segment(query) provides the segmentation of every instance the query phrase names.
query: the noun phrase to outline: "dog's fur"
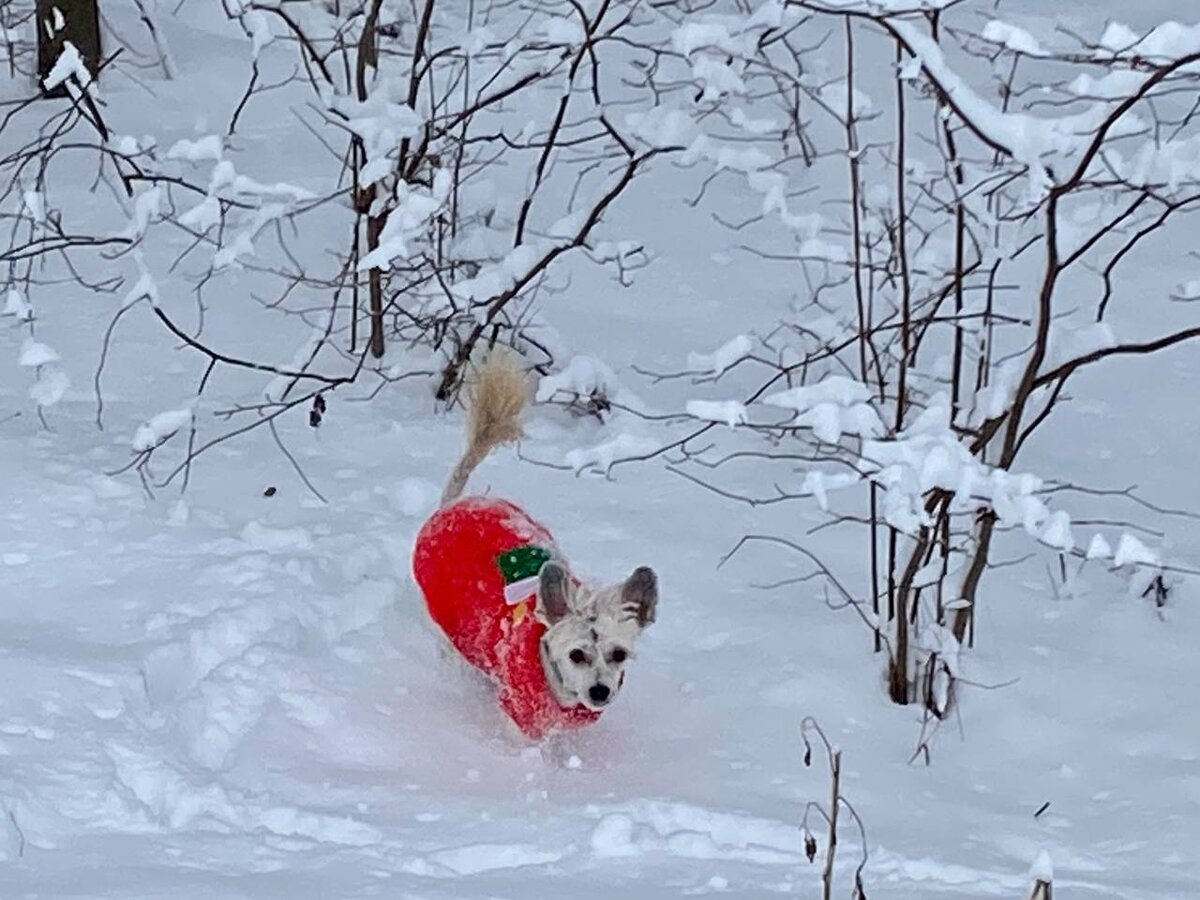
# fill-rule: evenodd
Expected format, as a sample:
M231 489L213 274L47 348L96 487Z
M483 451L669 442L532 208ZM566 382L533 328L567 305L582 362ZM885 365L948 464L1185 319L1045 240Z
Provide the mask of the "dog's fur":
M589 585L572 576L563 558L554 558L544 564L539 572L535 616L547 628L540 641L540 658L546 681L559 704L565 707L580 705L598 711L610 705L623 685L626 664L633 656L633 647L644 628L655 621L658 595L657 577L652 569L641 566L622 582L606 585ZM497 446L518 440L523 434L520 421L527 399L527 381L513 354L492 352L468 384L466 398L468 431L466 447L448 479L440 503L444 507L461 498L471 473Z

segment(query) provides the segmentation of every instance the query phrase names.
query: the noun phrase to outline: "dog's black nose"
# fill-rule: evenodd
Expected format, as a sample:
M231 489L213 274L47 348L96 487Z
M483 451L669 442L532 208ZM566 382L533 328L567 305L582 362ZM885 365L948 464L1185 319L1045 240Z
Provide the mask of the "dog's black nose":
M601 704L606 703L610 696L611 692L609 688L602 684L595 684L589 690L589 697L594 703Z

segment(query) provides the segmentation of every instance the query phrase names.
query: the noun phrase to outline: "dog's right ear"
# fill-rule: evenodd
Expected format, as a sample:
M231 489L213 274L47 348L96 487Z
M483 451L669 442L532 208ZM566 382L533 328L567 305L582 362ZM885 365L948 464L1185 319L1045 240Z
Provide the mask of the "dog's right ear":
M568 607L569 577L564 567L556 562L548 561L540 568L537 601L538 607L547 624L553 625L567 615Z
M656 573L650 567L642 566L636 569L623 584L621 591L623 604L626 610L630 611L640 627L644 628L656 621L656 610L658 599L658 585Z

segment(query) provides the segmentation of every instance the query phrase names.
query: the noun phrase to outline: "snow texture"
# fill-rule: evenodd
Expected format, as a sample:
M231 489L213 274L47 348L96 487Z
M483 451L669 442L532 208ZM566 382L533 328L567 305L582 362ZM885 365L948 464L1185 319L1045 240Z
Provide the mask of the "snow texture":
M25 322L33 319L33 310L20 290L9 289L6 293L3 311L0 315L13 317L19 321Z
M690 353L687 359L688 370L704 375L719 376L731 368L739 361L749 355L754 347L750 337L746 335L738 335L711 353L704 354Z
M132 449L136 452L145 452L153 449L181 430L189 426L193 419L193 411L191 406L179 409L167 411L157 414L137 429L131 443Z
M622 391L645 371L685 370L661 385L663 421L614 411L602 422L534 405L521 453L544 467L498 452L474 473L471 490L516 500L549 526L583 576L610 582L647 563L659 573L663 597L618 700L590 729L534 746L506 732L491 691L442 650L411 577L411 546L463 444L461 414L434 409L429 382L399 379L365 403L367 381L332 392L324 424L312 429L302 409L274 420L286 457L267 430L216 445L188 470L188 491L163 483L190 445L221 435L222 415L250 395L273 408L288 380L219 366L201 402L191 403L209 359L163 333L156 310L230 356L307 361L331 296L306 285L297 316L268 316L275 236L297 206L325 197L326 231L302 236L300 260L314 275L345 262L350 235L340 163L321 142L361 136L367 177L398 204L371 268L424 249L424 228L449 197L445 181L394 185L400 143L420 136L423 118L407 105L402 54L383 53L371 101L294 81L298 50L263 4L148 4L178 59L174 81L125 52L95 87L114 146L164 182L116 205L82 156L12 190L22 240L64 232L139 236L137 249L104 255L95 280L123 279L107 293L81 292L61 269L10 272L0 315L0 575L0 681L0 898L478 900L820 897L821 866L806 862L799 816L830 791L821 753L805 768L799 721L812 714L844 753L842 788L867 826L866 896L888 900L1023 898L1040 877L1070 900L1187 900L1200 885L1197 678L1196 528L1169 509L1200 510L1194 405L1200 355L1099 367L1021 455L1023 470L999 471L967 452L961 427L1003 413L1021 370L1003 367L949 428L949 398L925 395L896 435L879 420L870 390L840 369L813 369L750 403L768 335L805 295L797 270L734 254L740 241L683 202L704 188L730 218L762 216L795 253L844 253L840 194L799 197L762 146L787 124L779 109L739 93L759 40L785 34L801 12L774 0L720 19L645 6L646 27L673 31L664 77L697 78L699 107L736 95L717 137L698 128L691 97L669 95L654 109L614 104L607 114L637 146L685 146L680 168L650 168L644 192L607 212L594 254L611 262L643 243L655 258L627 290L581 266L541 303L560 368L540 381L539 400ZM1044 172L1068 173L1086 127L1149 58L1200 48L1196 25L1161 24L1180 4L1013 0L974 8L996 48L1030 57L1060 47L1057 26L1101 36L1077 114L1001 112L990 83L957 76L959 57L932 47L924 15L949 0L822 0L827 8L894 12L893 24L981 130ZM942 487L961 522L992 509L999 522L972 649L935 621L937 600L953 611L964 562L954 557L944 597L923 590L917 632L937 708L959 700L932 739L932 765L910 764L924 710L885 702L870 610L845 609L798 555L755 546L721 562L743 535L788 536L843 575L853 597L869 596L864 532L825 525L865 514L865 479L902 545L928 520L923 492ZM761 455L735 463L718 489L751 497L766 477L811 500L741 504L649 465L616 466L631 455L678 459L682 412L762 454L760 422L862 450L862 470L801 453L767 472ZM1144 303L1111 312L1111 330L1055 331L1053 360L1162 332L1191 308ZM531 256L572 236L579 218L538 220L527 248L501 247L455 297L489 297L525 272ZM1136 296L1200 296L1193 260L1178 248L1129 263ZM460 52L489 63L507 57L511 78L558 57L507 46L503 23L481 13ZM1196 146L1164 136L1159 150L1101 161L1153 179L1194 179ZM890 43L864 28L858 89L884 109L896 75ZM512 7L544 23L540 41L579 47L574 10ZM106 25L141 49L150 43L131 3L105 6ZM839 832L836 896L849 897L860 836L852 826ZM544 109L505 108L486 127L544 128L560 85ZM270 90L250 98L235 133L225 138L254 60ZM498 216L510 215L521 187L505 172L488 185ZM391 374L441 361L397 345L379 365ZM640 75L630 49L598 41L616 79ZM845 330L839 317L806 305L804 327L827 338ZM86 80L73 47L57 60L49 84ZM221 229L223 255L213 245L158 221L170 209L201 235ZM411 40L411 14L389 0L380 16ZM912 166L940 171L939 149L914 141ZM309 24L328 21L327 4L282 4ZM1165 606L1138 598L1167 564ZM0 134L7 154L39 132L21 124ZM101 338L118 312L112 352L98 375ZM1033 474L1054 470L1077 476L1078 493ZM1103 493L1133 483L1150 507ZM931 584L942 561L936 553L916 583ZM866 199L877 211L895 200L877 190ZM185 173L199 192L170 183Z
M29 338L23 343L18 361L18 364L24 367L37 367L46 365L61 360L59 355L52 347Z
M601 361L589 356L580 355L573 357L559 372L543 377L539 382L536 393L537 402L547 402L560 392L586 398L594 393L611 394L617 386L616 377L611 368Z
M686 404L686 410L689 415L702 420L723 423L730 427L735 427L746 423L748 414L744 404L734 401L716 401L692 400Z
M65 41L61 52L43 82L45 89L51 91L62 86L72 79L80 86L88 86L91 81L91 77L80 53L71 41Z

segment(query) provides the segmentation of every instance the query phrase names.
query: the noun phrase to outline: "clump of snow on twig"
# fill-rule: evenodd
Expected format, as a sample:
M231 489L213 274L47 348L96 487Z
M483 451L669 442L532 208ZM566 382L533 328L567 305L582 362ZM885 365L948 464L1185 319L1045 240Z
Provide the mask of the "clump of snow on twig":
M1009 50L1031 56L1043 56L1047 54L1037 40L1027 31L1011 24L997 20L987 22L980 36L985 40L1003 46Z
M45 344L28 337L23 343L18 360L18 364L23 367L38 367L59 361L61 357L53 348Z
M30 321L33 317L33 310L22 292L14 288L7 291L4 307L0 315L5 316L11 316L22 322Z
M1156 566L1162 563L1157 553L1147 546L1137 538L1129 534L1123 534L1113 557L1113 565L1118 568L1127 565L1143 565Z
M607 404L617 404L624 409L636 412L646 412L646 407L640 397L626 387L619 379L613 369L601 360L587 355L575 355L560 371L545 376L540 380L536 393L536 402L543 403L554 399L581 400L601 399Z
M556 373L544 376L539 382L536 393L536 402L547 402L560 392L565 394L586 397L598 392L607 396L612 394L618 387L616 375L610 367L602 361L588 355L578 355L573 357L563 369Z
M795 424L811 427L815 436L826 443L837 443L843 434L853 434L865 437L877 437L885 431L878 414L868 403L872 393L864 384L844 376L828 376L817 384L800 386L763 397L763 404L795 411Z
M647 457L661 449L659 441L651 438L622 433L609 440L591 447L572 450L565 454L563 461L578 474L590 470L595 470L607 475L617 460Z
M30 388L29 395L40 408L52 407L62 400L70 386L70 380L66 373L56 367L45 367L40 372L37 380Z
M715 401L694 400L686 402L686 414L701 420L725 424L730 427L746 424L747 420L747 411L745 405L736 401Z
M1091 540L1087 549L1086 554L1087 559L1106 559L1113 557L1113 551L1111 546L1107 540L1100 534L1095 534Z
M132 449L136 452L146 452L156 448L180 430L189 426L193 420L194 411L191 405L177 409L169 410L155 415L137 429L131 442Z
M91 75L86 66L80 53L73 43L65 40L62 51L43 82L44 88L48 91L52 91L64 85L73 77L80 86L86 87L92 80Z
M753 341L749 336L742 334L732 339L710 353L688 353L687 368L694 373L709 376L719 376L725 372L742 359L749 355L753 347Z
M167 159L195 162L209 161L220 162L224 157L223 141L219 135L208 135L195 140L182 139L173 144L167 152Z
M57 364L61 361L60 354L52 347L28 336L23 342L17 361L20 367L36 369L36 378L29 390L29 395L41 409L47 408L55 405L63 398L70 385L70 379ZM19 317L28 308L20 306L17 310ZM14 292L10 292L9 300L17 307L17 303L11 299ZM23 297L17 295L23 303Z

